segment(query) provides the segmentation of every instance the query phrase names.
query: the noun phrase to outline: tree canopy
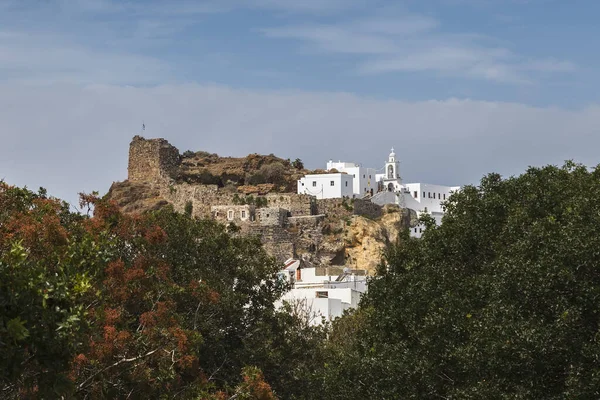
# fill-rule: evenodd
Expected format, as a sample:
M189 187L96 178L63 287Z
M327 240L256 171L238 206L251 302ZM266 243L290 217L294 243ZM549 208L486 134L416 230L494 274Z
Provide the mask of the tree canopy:
M448 200L442 226L437 227L426 218L427 229L421 240L405 237L387 252L387 264L381 267L379 276L372 281L357 313L335 323L333 337L339 338L349 331L353 331L352 340L331 342L332 352L337 355L327 368L330 399L396 398L409 399L561 399L565 398L590 399L600 397L600 201L600 169L591 170L570 162L561 167L530 168L521 176L503 179L495 173L484 177L479 186L468 186Z
M0 183L0 347L0 389L2 398L215 398L274 399L276 394L290 399L305 391L308 362L319 354L315 351L322 338L320 330L306 327L287 313L276 311L273 304L288 287L275 277L280 267L262 250L258 239L229 236L224 227L212 221L195 219L169 210L135 216L124 215L111 203L93 196L82 196L82 205L94 206L93 217L70 213L67 205L46 197L45 192L35 193Z
M529 168L523 175L503 179L497 174L486 175L477 186L467 186L448 199L442 226L436 226L431 218L421 218L427 229L421 239L410 238L408 231L389 247L377 275L372 278L358 309L334 321L331 327L312 328L289 309L275 310L274 303L288 287L277 278L278 264L265 253L257 239L230 234L224 226L167 209L138 216L123 215L114 204L94 196L82 196L82 205L94 208L93 217L69 212L68 206L39 193L0 184L0 398L115 398L278 399L600 399L600 171L569 162L562 167Z

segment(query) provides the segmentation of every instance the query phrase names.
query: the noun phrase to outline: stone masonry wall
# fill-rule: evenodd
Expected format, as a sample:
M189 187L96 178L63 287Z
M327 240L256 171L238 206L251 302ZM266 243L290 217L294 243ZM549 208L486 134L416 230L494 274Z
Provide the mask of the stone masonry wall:
M227 224L231 222L236 223L252 223L255 219L255 205L217 205L211 207L211 211L212 219Z
M233 194L219 189L217 185L196 185L184 183L161 187L161 196L172 204L176 212L183 212L188 201L192 203L192 215L196 217L205 218L212 218L211 207L214 205L233 205Z
M315 215L315 202L314 197L308 195L298 194L269 194L265 196L267 199L269 207L279 207L288 210L291 216L311 215Z
M329 199L317 199L316 201L318 214L325 214L329 217L337 219L341 219L349 217L353 214L353 207L350 200L346 199L334 198Z
M284 226L286 222L287 218L287 210L277 207L267 207L265 208L259 208L257 211L257 219L261 225L266 226Z
M242 231L244 234L258 236L261 240L266 251L273 256L280 262L282 262L290 258L295 256L295 250L294 239L291 233L286 230L285 228L277 226L262 226L252 225L250 226L242 227Z
M325 214L330 217L338 219L349 217L352 215L358 215L373 219L381 218L382 212L382 207L367 200L357 199L352 200L346 199L335 198L331 199L320 199L316 200L317 206L317 210L319 214Z
M180 155L178 149L170 144L164 139L145 139L140 136L135 136L130 144L129 152L128 175L128 180L134 182L146 182L159 183L167 181L176 174L180 161Z
M288 223L289 227L293 227L309 229L313 229L318 227L320 223L324 221L326 215L315 215L311 216L288 217Z

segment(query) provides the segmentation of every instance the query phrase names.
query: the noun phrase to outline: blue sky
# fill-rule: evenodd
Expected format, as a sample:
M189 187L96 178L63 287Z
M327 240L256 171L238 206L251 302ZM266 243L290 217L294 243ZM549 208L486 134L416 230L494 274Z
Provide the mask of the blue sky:
M412 100L453 97L522 102L541 105L579 106L595 100L599 81L594 73L598 66L598 55L594 48L594 38L600 33L596 18L600 11L600 3L594 1L534 0L435 0L417 1L307 0L300 2L286 0L152 1L68 0L58 1L1 0L0 35L4 56L1 79L63 80L72 82L147 85L181 82L215 83L244 88L344 91L376 97ZM90 69L90 63L100 63Z
M148 127L147 136L163 136L182 149L193 148L235 155L259 152L302 158L315 169L331 157L378 166L390 146L400 147L407 179L451 184L474 183L486 172L517 173L530 164L559 163L568 157L594 166L598 128L599 58L596 41L599 31L600 2L577 0L314 0L122 1L100 0L0 0L0 135L6 144L0 151L0 177L18 184L50 186L51 192L71 198L76 190L96 188L102 191L126 174L126 146L144 119ZM94 147L96 154L81 160L92 164L92 172L69 175L74 169L69 156ZM40 144L39 166L23 163L36 144Z

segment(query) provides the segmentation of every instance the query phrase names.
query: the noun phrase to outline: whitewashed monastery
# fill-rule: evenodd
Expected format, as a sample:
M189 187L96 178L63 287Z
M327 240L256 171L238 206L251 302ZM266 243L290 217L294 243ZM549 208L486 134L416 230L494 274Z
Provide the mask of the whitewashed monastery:
M338 162L328 161L326 169L328 173L320 174L309 174L298 180L297 193L311 195L320 199L335 198L369 198L372 202L380 205L389 204L397 204L402 207L414 210L418 216L424 213L431 215L439 226L444 212L442 203L454 192L461 188L457 186L446 186L421 183L403 183L400 173L400 163L393 148L383 169L365 168L359 164L348 162ZM420 226L411 228L411 236L420 237L424 228Z

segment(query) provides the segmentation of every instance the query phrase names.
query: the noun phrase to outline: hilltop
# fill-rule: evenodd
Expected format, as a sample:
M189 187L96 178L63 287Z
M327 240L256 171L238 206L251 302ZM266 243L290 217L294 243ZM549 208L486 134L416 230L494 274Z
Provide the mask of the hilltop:
M130 145L127 181L113 183L107 195L126 213L141 213L171 205L176 211L197 217L214 219L223 223L238 235L255 235L260 237L266 250L280 261L296 257L318 266L350 267L372 274L380 260L380 254L387 245L395 241L400 231L415 224L416 216L414 212L391 205L382 208L366 199L317 199L311 196L296 193L297 180L306 174L323 172L306 170L299 159L292 161L271 155L251 154L245 157L225 157L202 151L181 153L165 139L146 139L135 135Z

